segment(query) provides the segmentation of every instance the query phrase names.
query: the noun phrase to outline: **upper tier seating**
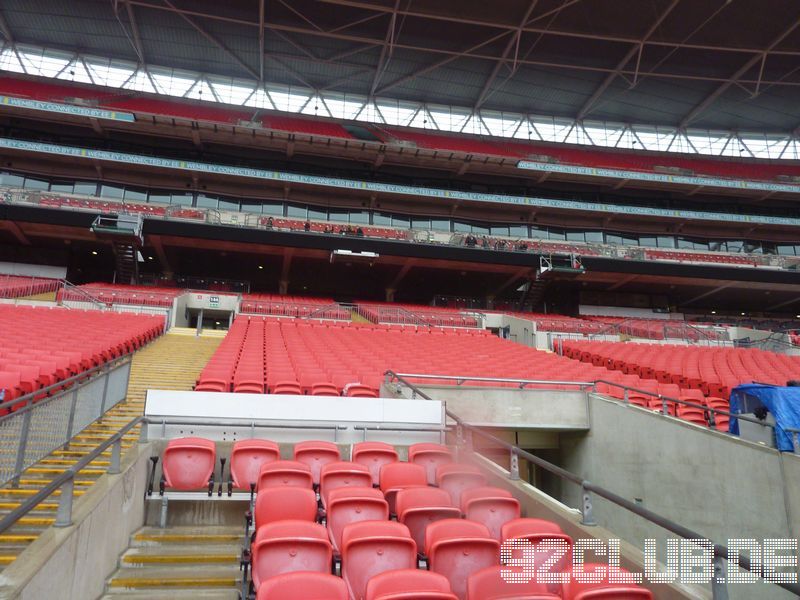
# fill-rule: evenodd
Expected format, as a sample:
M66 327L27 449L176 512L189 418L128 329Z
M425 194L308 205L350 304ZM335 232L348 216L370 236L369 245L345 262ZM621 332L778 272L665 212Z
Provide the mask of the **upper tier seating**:
M60 285L59 279L52 279L11 275L0 275L0 298L13 298L55 291Z
M698 252L683 252L676 250L645 250L645 259L670 260L684 262L718 263L723 264L751 266L758 266L758 262L751 256L744 254L736 254L720 252L714 253L710 252L706 253Z
M343 460L323 466L319 500L314 493L308 465L291 461L263 461L261 474L285 463L305 469L308 478L303 481L259 484L255 502L255 531L246 544L244 559L250 563L252 588L257 598L314 600L346 598L350 600L484 600L499 599L554 600L562 597L562 584L507 584L500 575L501 560L518 559L522 550L518 548L500 554L501 541L526 539L536 546L537 566L549 558L555 544L566 544L564 561L558 562L550 572L565 573L571 570L572 541L554 521L518 517L520 505L505 488L479 487L483 480L472 480L462 497L466 515L454 505L446 491L428 484L423 465L393 461L382 466L381 480L387 471L406 468L418 475L411 488L374 489L368 476L355 486L345 484L330 490L326 473L351 471L357 453L375 450L363 443L337 447L336 455ZM215 442L198 438L171 439L163 453L163 466L169 469L169 482L183 482L183 488L205 487L216 453ZM230 463L247 459L247 455L236 459L235 454L256 449L270 451L278 446L270 440L250 439L236 442L231 450ZM602 582L591 587L572 587L574 599L594 597L576 595L590 589L615 589L630 595L644 588L629 585L613 588ZM312 448L325 448L328 442L309 440L295 443L291 454L301 456ZM473 472L477 466L443 461L436 468L440 478L445 467L457 467L466 472ZM394 492L397 496L399 522L391 520L387 499ZM416 446L418 451L448 450L441 460L452 460L448 447L432 444ZM428 569L418 567L420 558L427 561ZM334 576L336 565L341 564L341 577ZM483 502L483 507L469 506L474 501ZM643 595L621 597L649 598L645 589ZM355 472L369 475L366 466ZM597 597L617 598L608 594Z
M533 321L537 324L537 329L544 331L570 333L580 333L586 335L600 332L608 328L607 324L576 317L554 314L532 313L504 310L502 314L506 314L516 317Z
M564 355L580 361L605 366L610 370L639 376L642 380L654 380L663 384L676 384L683 390L701 390L704 395L727 400L732 388L742 383L758 382L785 385L787 381L800 378L800 357L773 353L757 349L685 346L662 344L642 344L618 342L599 342L564 340Z
M529 379L590 381L607 372L601 367L587 367L551 353L539 351L493 336L487 330L467 329L420 329L380 325L270 319L262 317L238 316L214 356L200 374L196 388L200 391L273 393L278 385L295 382L303 393L309 393L315 383L333 384L339 392L347 394L346 385L357 383L378 392L386 370L410 373ZM455 383L451 380L428 380L432 383ZM565 386L546 385L541 387L569 389Z
M178 288L163 288L159 287L116 284L98 282L78 286L82 291L96 299L107 304L124 304L150 306L165 308L171 308L176 297L186 291ZM56 298L60 301L87 301L87 297L79 291L72 289L60 289Z
M163 332L164 320L162 316L139 315L121 313L7 305L0 305L0 331L3 335L0 350L0 389L5 389L5 401L15 399L24 394L54 384L137 349Z
M242 295L241 312L274 316L297 317L304 317L313 316L313 318L341 320L349 321L351 317L350 311L338 306L332 298L326 298L256 293L249 293Z
M404 229L356 224L351 225L331 223L326 221L291 219L280 217L261 216L258 220L258 225L270 229L284 229L294 231L306 231L305 226L308 221L309 227L308 232L315 233L326 233L330 235L347 235L352 236L380 238L394 240L408 240L410 231ZM357 232L360 228L362 235Z
M167 207L163 205L108 201L97 199L74 198L70 197L47 195L43 195L39 202L41 206L57 208L78 208L105 213L118 213L124 211L130 213L140 213L147 216L165 217L167 213Z

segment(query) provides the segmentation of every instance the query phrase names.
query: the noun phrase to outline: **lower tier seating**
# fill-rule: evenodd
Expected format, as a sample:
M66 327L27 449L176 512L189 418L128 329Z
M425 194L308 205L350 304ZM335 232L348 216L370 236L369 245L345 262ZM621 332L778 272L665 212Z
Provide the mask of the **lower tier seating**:
M9 275L0 275L0 298L13 298L56 291L61 283L58 279L54 279Z
M345 448L325 441L299 441L290 451L294 460L283 460L274 441L253 439L234 442L230 455L229 483L255 492L254 512L246 517L243 563L250 572L249 585L257 599L427 600L560 599L652 599L652 593L637 585L609 584L607 578L594 583L546 583L527 581L523 571L502 564L503 556L519 559L521 540L530 545L535 565L556 564L552 572L570 573L573 541L554 521L522 517L519 501L505 488L485 486L485 478L464 479L461 486L444 488L444 479L459 472L483 475L474 465L455 462L449 447L428 443L408 446L409 462L398 461L396 449L376 442L361 442ZM213 490L216 452L213 441L200 438L182 438L169 441L163 452L162 490ZM369 472L376 450L388 450L378 473L379 488L374 488ZM522 582L509 582L509 570ZM557 550L564 560L551 560ZM434 471L434 480L429 482L427 472ZM241 480L243 465L248 474ZM226 482L219 481L219 494Z
M6 305L0 305L0 330L2 337L0 348L0 389L6 402L54 384L137 349L162 333L164 325L164 317L122 313Z
M82 291L100 301L109 304L127 304L168 308L172 307L174 299L186 290L173 288L102 283L91 283L79 286L80 290L70 289L60 289L56 298L60 301L86 301L86 295Z
M351 321L351 311L338 306L332 298L326 298L254 293L250 293L242 295L241 312L246 313L286 317L310 317Z

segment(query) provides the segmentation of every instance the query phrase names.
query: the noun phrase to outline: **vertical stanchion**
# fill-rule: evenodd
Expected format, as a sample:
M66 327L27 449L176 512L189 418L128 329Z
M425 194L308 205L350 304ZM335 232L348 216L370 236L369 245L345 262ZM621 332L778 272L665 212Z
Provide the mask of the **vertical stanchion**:
M60 487L61 493L57 510L56 518L54 523L54 527L69 527L72 523L71 519L74 484L74 474Z
M20 434L18 445L17 455L15 463L14 477L12 481L12 487L18 487L19 483L19 477L24 467L24 460L27 449L27 445L32 415L32 408L28 407L23 416L23 422Z
M510 452L510 471L509 478L512 480L520 480L519 467L519 458L515 448L512 448Z
M714 571L711 583L712 589L712 596L713 600L728 600L728 595L727 588L725 583L726 579L726 562L723 557L715 555L713 563Z
M78 397L78 390L76 386L72 393L70 403L70 410L68 418L67 432L66 432L64 448L67 448L71 439L73 435L74 419Z
M593 517L593 506L591 493L582 483L581 488L581 524L589 526L594 526L596 523Z
M108 467L107 474L119 474L121 471L121 437L112 445L112 450L109 468Z

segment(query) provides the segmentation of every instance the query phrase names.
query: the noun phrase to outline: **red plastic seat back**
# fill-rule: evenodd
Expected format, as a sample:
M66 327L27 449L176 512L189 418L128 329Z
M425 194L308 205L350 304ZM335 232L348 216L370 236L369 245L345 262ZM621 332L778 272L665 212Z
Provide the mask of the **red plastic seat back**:
M412 487L427 486L427 476L424 467L414 464L403 462L396 462L383 465L380 472L380 488L389 503L390 511L395 512L394 502L397 491L401 489Z
M234 487L248 489L250 485L257 483L260 470L263 464L280 460L280 453L278 445L274 442L268 440L252 439L250 440L242 440L235 442L231 450L230 463L230 470Z
M322 525L308 521L284 520L264 525L258 528L252 547L252 572L253 582L256 589L265 580L278 574L299 571L313 571L323 573L330 573L332 561L332 548L325 529Z
M321 469L320 482L320 495L322 500L323 506L327 506L327 498L330 492L341 487L372 487L372 478L367 467L353 462L342 461L325 464Z
M309 488L285 486L260 489L257 495L255 505L255 520L256 528L269 523L289 519L309 521L314 522L317 516L317 507L316 494Z
M312 488L313 484L313 480L311 469L307 464L296 461L288 461L278 460L278 461L263 463L260 469L257 486L258 490L274 487L291 486Z
M451 592L449 581L442 575L428 571L416 569L400 569L379 574L370 579L367 585L365 600L456 600L456 596Z
M373 488L357 488L345 487L334 490L329 494L326 514L328 534L335 551L340 552L342 545L342 536L344 528L351 523L374 520L379 521L389 519L389 509L388 504L380 491Z
M479 468L473 465L458 463L450 463L438 466L436 478L438 487L447 491L450 494L453 505L460 506L461 495L465 490L486 485L486 476L481 472Z
M506 567L497 565L482 569L469 575L467 582L467 600L557 600L561 598L560 594L552 593L545 584L536 581L534 576L527 582L523 581L510 583L500 574Z
M289 598L296 600L350 600L345 582L340 578L333 575L314 572L295 572L274 576L263 582L258 588L256 600L285 600Z
M571 576L569 582L562 585L562 599L567 600L653 600L653 594L649 590L635 584L614 584L608 583L608 565L587 563L583 565L584 573L593 573L599 568L605 569L606 576L600 583L581 583ZM619 568L619 572L628 573L625 569Z
M461 514L460 510L453 505L449 494L445 491L437 488L427 487L416 487L399 490L396 496L396 507L397 519L408 527L417 546L420 551L424 548L425 538L425 530L430 523L447 518L460 518Z
M400 523L389 521L363 521L347 525L344 529L342 537L342 577L346 582L352 598L362 599L365 595L367 584L371 578L383 572L401 569L415 569L417 565L417 551L416 546L407 528Z
M163 453L162 466L166 487L181 490L187 490L207 487L214 470L216 458L216 451L214 442L208 439L188 437L170 440Z
M499 564L500 543L492 538L486 526L473 521L457 519L445 519L430 524L425 531L425 550L428 557L429 570L442 574L450 581L452 591L462 600L466 597L468 576L481 569Z
M506 489L491 487L480 487L467 490L461 496L461 508L467 519L473 520L485 524L494 539L500 541L502 538L501 534L502 526L512 520L520 517L520 503Z
M425 468L427 476L427 482L433 485L436 481L436 470L438 466L452 462L452 453L447 447L439 444L429 443L418 443L410 446L408 450L408 462L421 465Z
M394 447L384 442L361 442L353 445L352 452L352 460L367 467L372 475L373 485L379 484L380 469L385 464L397 462L398 458L398 454Z
M322 466L329 463L341 460L340 452L335 443L324 441L306 441L295 444L294 451L294 460L307 464L311 469L314 484L319 484Z

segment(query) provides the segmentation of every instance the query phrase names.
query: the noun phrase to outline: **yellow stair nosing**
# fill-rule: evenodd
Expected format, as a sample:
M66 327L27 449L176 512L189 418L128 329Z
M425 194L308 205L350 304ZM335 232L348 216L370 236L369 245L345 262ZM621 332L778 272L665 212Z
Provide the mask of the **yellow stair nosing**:
M237 563L241 558L235 554L181 554L141 555L137 554L135 555L127 555L122 557L122 562L128 564L159 564L182 563Z
M193 578L155 578L151 579L141 578L114 578L109 582L108 586L114 588L150 588L173 587L188 587L193 588L216 587L235 587L239 585L239 580L235 577L219 577L209 578L195 577Z

